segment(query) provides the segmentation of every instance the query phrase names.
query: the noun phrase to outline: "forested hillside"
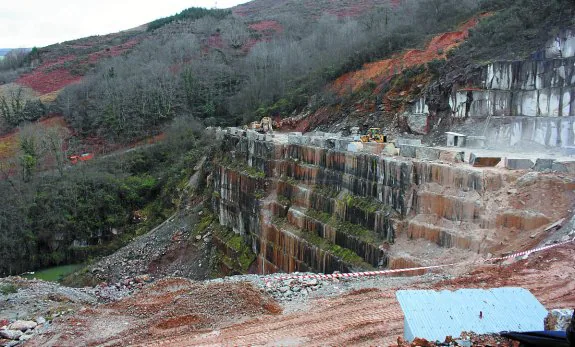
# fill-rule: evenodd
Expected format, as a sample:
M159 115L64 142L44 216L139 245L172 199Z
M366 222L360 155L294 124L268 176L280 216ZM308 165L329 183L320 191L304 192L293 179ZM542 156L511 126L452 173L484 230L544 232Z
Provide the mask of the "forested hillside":
M256 0L229 10L188 9L171 17L159 19L137 29L109 35L92 37L27 51L13 51L0 62L0 125L5 141L0 142L1 174L0 193L6 200L0 215L0 276L51 265L83 260L113 251L136 235L147 232L175 210L180 192L197 161L214 143L201 135L204 126L240 125L263 116L303 119L321 109L330 111L316 125L338 121L336 114L353 114L359 119L367 119L374 109L357 105L382 104L387 91L407 92L411 99L429 82L451 73L460 74L477 64L494 59L511 59L532 54L550 34L573 23L573 2L569 0L462 0L276 1ZM334 81L368 63L398 56L404 49L424 49L435 35L456 30L475 17L476 25L447 52L434 52L437 59L404 69L402 65L392 67L391 77L380 81L368 80L357 90L332 88ZM72 167L67 157L98 148L97 160ZM66 120L62 131L44 129L35 122L60 115ZM161 142L131 151L124 150L151 138L165 138ZM382 105L385 115L393 116L398 110ZM105 155L115 149L117 154Z

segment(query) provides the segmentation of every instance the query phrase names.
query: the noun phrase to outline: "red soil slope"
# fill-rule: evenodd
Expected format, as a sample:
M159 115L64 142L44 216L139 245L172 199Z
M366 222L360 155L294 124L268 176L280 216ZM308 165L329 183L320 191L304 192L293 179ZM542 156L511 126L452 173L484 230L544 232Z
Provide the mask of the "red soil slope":
M36 68L31 72L20 77L16 82L24 86L29 87L36 91L42 95L57 91L73 83L77 83L82 79L81 75L71 73L72 69L75 68L96 63L103 58L117 56L131 49L140 42L138 39L131 39L121 44L110 46L86 55L81 52L99 45L97 41L91 45L87 44L83 45L69 45L65 47L70 51L77 51L78 54L69 54L49 59Z
M480 18L473 18L462 25L458 31L445 33L436 36L432 39L424 50L413 49L409 50L390 59L386 59L371 63L365 64L361 70L348 73L338 78L332 85L332 89L341 95L351 92L355 92L363 86L369 81L373 81L380 84L390 79L395 75L408 68L425 64L435 59L445 59L447 52L451 49L458 46L467 38L470 28L473 28L478 22Z

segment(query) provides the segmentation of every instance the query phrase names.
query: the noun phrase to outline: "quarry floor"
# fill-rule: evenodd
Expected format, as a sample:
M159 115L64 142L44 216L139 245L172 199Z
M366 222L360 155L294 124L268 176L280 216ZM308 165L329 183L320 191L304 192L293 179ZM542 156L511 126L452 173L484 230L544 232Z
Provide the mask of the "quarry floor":
M57 318L48 331L29 342L30 346L67 346L86 345L122 346L127 345L158 346L231 345L394 345L403 333L403 315L395 296L396 291L402 289L431 289L488 288L508 286L519 286L529 289L548 309L572 307L575 302L575 244L571 243L544 252L532 254L526 259L507 264L477 267L457 276L444 276L439 273L417 277L390 278L383 277L334 282L325 281L322 287L303 300L278 302L254 283L238 281L196 282L179 278L167 278L151 284L132 296L112 303L82 309L75 314Z

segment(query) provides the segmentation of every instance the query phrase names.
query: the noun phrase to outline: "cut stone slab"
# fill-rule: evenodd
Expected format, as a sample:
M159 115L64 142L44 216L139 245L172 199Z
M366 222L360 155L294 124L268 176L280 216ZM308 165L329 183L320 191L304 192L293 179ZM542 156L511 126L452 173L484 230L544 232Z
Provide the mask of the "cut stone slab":
M544 159L538 158L540 159L537 159L533 168L533 170L538 171L551 170L554 162L556 160L552 159Z
M464 161L464 152L462 151L458 151L452 150L454 151L445 150L441 150L440 153L439 160L449 162L455 163L459 163Z
M440 158L441 150L437 148L427 147L423 146L419 146L421 147L416 147L416 158L418 159L431 160L437 160Z
M552 165L552 166L551 170L563 173L575 173L575 161L555 161Z
M379 155L381 153L385 146L385 144L376 143L372 143L371 142L367 143L364 143L363 150L363 151L368 153L375 154Z
M422 144L422 143L421 139L415 139L401 138L397 138L395 141L396 146L401 147L402 145L421 146Z
M384 145L383 151L382 153L393 156L395 156L399 155L399 149L397 149L393 143L389 143Z
M525 159L509 158L505 158L504 163L505 168L509 169L510 170L525 170L533 168L535 164L532 159Z
M359 152L363 150L363 143L359 142L352 142L348 144L347 149L348 151L353 152Z
M486 140L486 136L467 136L466 141L466 147L469 148L481 148L485 147Z
M485 157L479 156L473 153L471 153L469 162L472 166L477 167L494 167L501 161L501 157Z
M403 145L399 145L400 155L405 157L414 158L416 157L416 149L422 146L415 145L401 144Z

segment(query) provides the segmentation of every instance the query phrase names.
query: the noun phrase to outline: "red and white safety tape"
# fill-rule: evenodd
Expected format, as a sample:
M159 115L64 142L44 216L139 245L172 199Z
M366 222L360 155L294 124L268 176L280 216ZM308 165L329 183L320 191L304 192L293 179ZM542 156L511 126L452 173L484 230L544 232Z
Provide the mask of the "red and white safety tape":
M485 262L503 260L520 257L523 256L528 256L529 254L543 251L549 249L564 245L575 241L575 236L573 239L558 243L533 249L521 252L519 252L502 257L490 258L485 260Z
M277 281L294 279L296 280L319 279L328 279L351 278L367 277L385 275L395 273L413 272L417 271L435 269L453 266L466 264L466 262L462 262L458 263L454 263L439 265L420 267L411 268L393 269L377 271L372 271L348 273L318 274L296 275L290 275L274 277L267 277L265 281ZM573 239L555 244L515 253L502 257L490 258L483 261L488 262L517 258L523 256L557 247L574 242L575 242L575 236Z

